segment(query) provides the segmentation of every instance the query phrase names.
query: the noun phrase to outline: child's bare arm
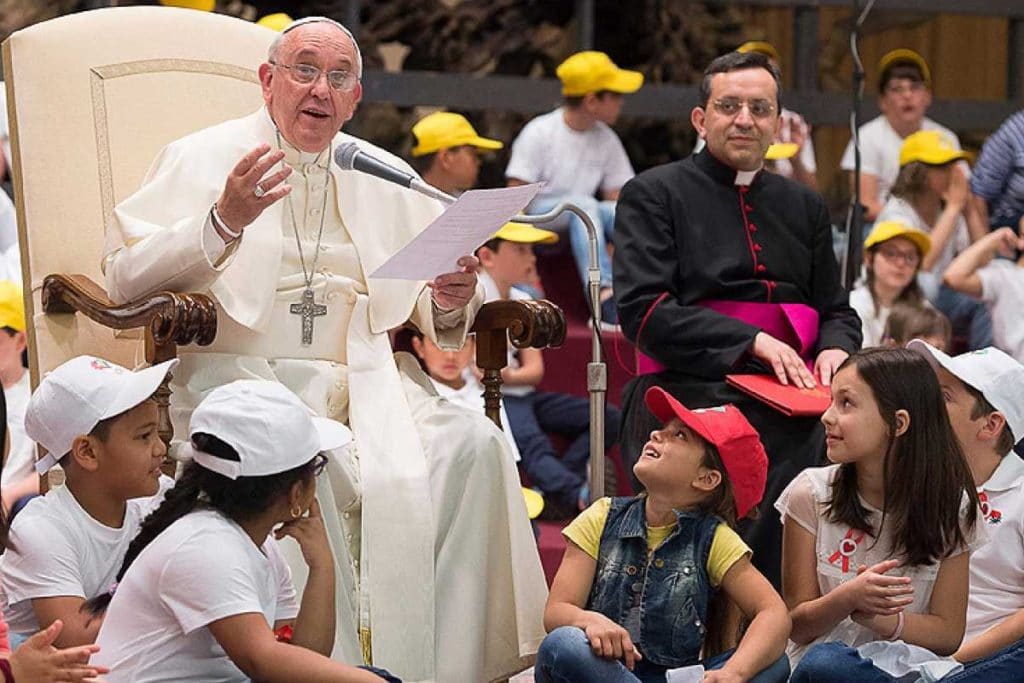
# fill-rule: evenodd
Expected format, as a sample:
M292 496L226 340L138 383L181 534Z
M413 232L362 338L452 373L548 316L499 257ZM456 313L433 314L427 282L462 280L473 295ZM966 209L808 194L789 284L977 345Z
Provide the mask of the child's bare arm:
M943 276L943 280L947 286L965 294L976 297L982 296L982 282L977 271L988 264L1000 250L1010 253L1020 246L1021 241L1012 228L1004 227L991 233L973 244L961 253L950 263Z
M549 632L561 626L573 626L585 631L594 653L607 658L622 659L629 670L640 657L626 629L597 612L584 609L592 587L596 571L596 561L573 542L569 541L561 564L552 585L544 614L544 627Z
M54 645L59 648L65 648L94 643L102 622L102 616L94 617L90 613L80 611L86 599L76 596L54 596L56 597L37 598L30 600L41 631L46 629L57 620L63 621L63 626L55 640Z
M250 678L265 683L290 683L294 681L303 681L307 683L380 683L381 679L373 673L342 664L301 646L278 642L261 613L243 613L211 622L208 627L229 658Z
M901 639L907 642L930 650L942 656L953 654L961 643L965 629L969 579L969 552L942 561L929 603L928 612L923 614L904 614L905 621ZM883 616L865 617L859 614L854 617L858 623L872 629L883 638L897 630L898 616Z
M791 623L787 608L783 600L761 573L751 563L749 557L743 557L730 568L723 578L721 587L751 622L736 650L722 669L722 673L734 673L743 680L748 680L770 665L783 654L791 627Z
M534 348L524 348L519 350L520 367L516 368L505 367L502 371L502 377L504 384L511 386L538 386L543 379L544 375L544 364L542 350Z
M1002 650L1008 646L1024 638L1024 609L1018 611L1000 623L972 639L962 644L953 657L959 661L966 663L990 656Z

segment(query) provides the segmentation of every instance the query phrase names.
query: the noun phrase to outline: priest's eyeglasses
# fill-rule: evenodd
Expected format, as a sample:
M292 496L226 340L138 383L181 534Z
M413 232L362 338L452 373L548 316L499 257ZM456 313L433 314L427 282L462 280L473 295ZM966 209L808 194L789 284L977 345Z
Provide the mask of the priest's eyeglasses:
M736 116L745 105L753 119L765 119L770 117L775 111L776 107L770 100L764 99L745 100L739 98L727 97L712 101L716 111L725 116Z
M270 64L286 69L297 83L305 85L314 83L320 78L321 74L325 74L328 83L332 89L343 92L347 92L353 90L358 82L358 77L354 72L343 70L333 70L325 72L315 66L307 64L286 65L278 62L271 61Z

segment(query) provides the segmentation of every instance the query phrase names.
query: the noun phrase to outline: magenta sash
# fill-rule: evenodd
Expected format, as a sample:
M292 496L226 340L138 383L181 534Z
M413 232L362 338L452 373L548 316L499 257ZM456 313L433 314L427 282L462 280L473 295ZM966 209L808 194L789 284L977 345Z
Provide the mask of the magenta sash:
M706 300L698 304L722 314L760 328L765 332L794 348L809 365L813 361L812 355L818 336L819 314L813 307L798 303L778 303L744 302L717 300ZM661 363L639 351L639 338L636 353L637 374L648 374L667 369Z

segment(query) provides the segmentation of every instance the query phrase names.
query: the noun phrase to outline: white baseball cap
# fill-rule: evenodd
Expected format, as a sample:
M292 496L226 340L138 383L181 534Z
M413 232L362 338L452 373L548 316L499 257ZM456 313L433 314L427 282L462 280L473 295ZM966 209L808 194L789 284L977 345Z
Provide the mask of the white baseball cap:
M174 359L134 372L102 358L83 355L67 361L47 374L30 398L25 415L25 429L28 436L48 452L36 462L37 473L44 474L69 452L76 438L90 433L100 421L119 415L148 400L179 361Z
M994 347L990 347L952 357L922 340L909 341L906 348L921 352L937 370L940 366L981 393L988 402L1004 416L1015 443L1024 438L1024 366L1004 352Z
M196 449L190 444L184 444L183 457L190 457L202 467L232 479L242 476L265 476L287 471L309 462L319 453L340 448L352 441L350 429L335 420L318 417L293 393L278 382L262 380L239 380L214 389L196 407L190 419L189 434L204 433L214 436L231 446L239 456L239 461L228 460Z

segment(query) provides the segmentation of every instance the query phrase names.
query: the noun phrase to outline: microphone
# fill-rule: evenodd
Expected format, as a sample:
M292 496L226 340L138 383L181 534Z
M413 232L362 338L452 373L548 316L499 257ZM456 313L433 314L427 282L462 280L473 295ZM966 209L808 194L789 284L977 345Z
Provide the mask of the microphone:
M406 172L372 156L361 149L356 142L347 142L339 146L334 153L334 160L342 170L353 170L368 174L413 190L448 204L454 203L455 198L430 185L415 175Z

